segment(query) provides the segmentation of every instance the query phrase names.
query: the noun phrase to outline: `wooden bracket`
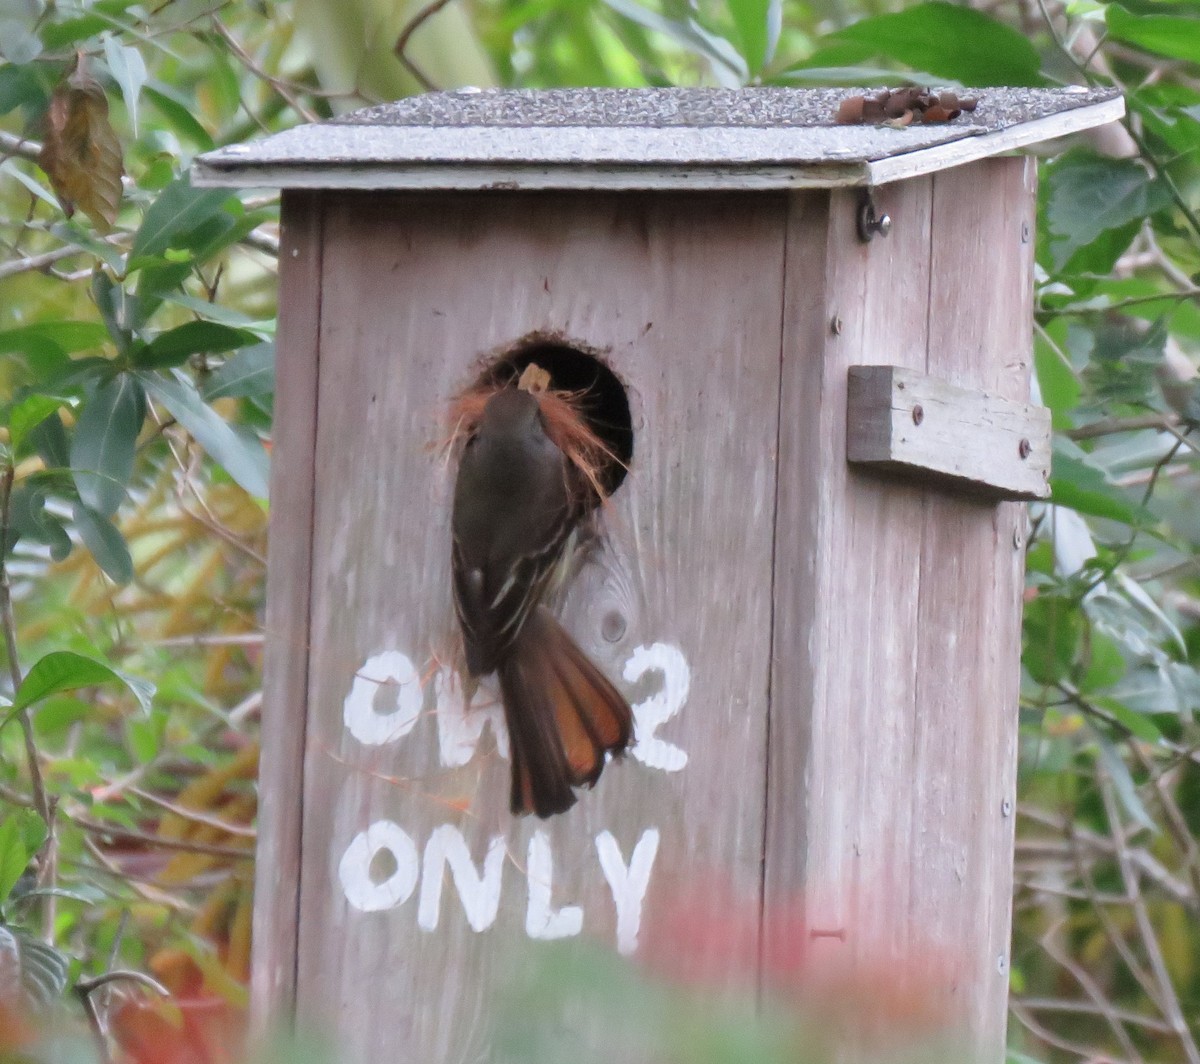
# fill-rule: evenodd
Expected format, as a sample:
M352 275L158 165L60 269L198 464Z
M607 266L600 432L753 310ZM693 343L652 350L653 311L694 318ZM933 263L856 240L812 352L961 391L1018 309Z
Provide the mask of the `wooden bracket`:
M937 483L974 495L1001 500L1039 500L1050 496L1051 420L1048 409L1007 399L982 391L962 388L904 367L881 365L849 367L847 418L847 458L850 462Z

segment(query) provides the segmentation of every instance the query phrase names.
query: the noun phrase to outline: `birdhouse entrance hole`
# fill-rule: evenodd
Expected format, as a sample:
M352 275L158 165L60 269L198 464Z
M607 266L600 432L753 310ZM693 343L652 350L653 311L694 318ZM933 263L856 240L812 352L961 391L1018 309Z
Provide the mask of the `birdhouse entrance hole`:
M580 394L581 408L591 428L605 445L611 456L599 476L607 494L611 496L624 481L633 455L633 432L630 406L625 387L616 374L595 355L563 343L538 340L521 342L510 351L491 362L479 377L479 385L514 384L528 365L534 362L549 374L552 389Z

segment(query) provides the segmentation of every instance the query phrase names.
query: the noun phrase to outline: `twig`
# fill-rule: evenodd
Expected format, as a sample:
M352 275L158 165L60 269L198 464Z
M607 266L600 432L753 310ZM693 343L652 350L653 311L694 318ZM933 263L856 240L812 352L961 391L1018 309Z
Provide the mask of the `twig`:
M1200 1051L1184 1016L1177 993L1171 978L1140 889L1140 885L1125 844L1111 781L1101 766L1097 772L1097 780L1116 849L1117 864L1129 895L1134 917L1152 973L1159 989L1164 1015L1180 1043L1189 1064L1200 1064Z
M86 831L116 840L121 840L140 843L146 846L182 852L196 853L240 860L252 860L254 856L252 849L223 846L192 841L186 841L162 838L151 834L98 821L78 815L67 815L72 823Z
M257 837L256 829L244 825L234 824L211 815L178 804L135 786L128 787L130 793L183 819L217 829L222 832L237 837L242 837L253 840Z
M2 131L0 131L0 151L6 157L20 157L38 163L42 147L40 143Z
M5 466L0 483L0 623L3 627L11 681L15 698L23 679L18 658L15 617L6 560L9 538L11 495L16 471L10 463ZM55 834L54 811L46 790L43 778L30 715L26 707L16 713L23 736L34 807L46 826L47 835L41 851L44 863L38 875L42 885L53 887L55 867ZM55 905L54 893L50 892L44 897L43 914L43 933L48 943L53 942Z
M1127 432L1149 429L1167 430L1169 426L1178 425L1178 419L1174 415L1155 413L1121 418L1107 418L1079 426L1065 433L1070 439L1079 441Z
M213 17L212 24L218 33L246 68L259 78L268 84L307 122L313 123L319 121L320 117L303 103L287 84L264 70L249 54L235 37L223 24L219 18Z
M418 11L403 28L394 47L394 53L405 68L426 91L436 91L438 87L407 55L407 48L411 37L424 22L447 6L453 0L433 0Z
M1059 930L1057 923L1041 938L1040 943L1047 954L1071 975L1091 1000L1099 1013L1103 1016L1121 1047L1132 1061L1141 1062L1142 1058L1133 1043L1119 1016L1115 1012L1113 1006L1104 996L1097 982L1079 965L1053 940Z
M115 969L89 979L80 979L76 984L76 991L85 996L97 989L115 981L132 981L147 987L164 997L170 997L170 992L161 983L148 974L139 971L127 969Z
M1036 1011L1074 1013L1093 1015L1101 1014L1099 1009L1088 1002L1070 999L1052 998L1039 998L1020 996L1014 1000L1026 1008ZM1169 1025L1160 1020L1129 1010L1109 1006L1112 1015L1127 1023L1133 1024L1155 1032L1169 1034L1173 1033Z

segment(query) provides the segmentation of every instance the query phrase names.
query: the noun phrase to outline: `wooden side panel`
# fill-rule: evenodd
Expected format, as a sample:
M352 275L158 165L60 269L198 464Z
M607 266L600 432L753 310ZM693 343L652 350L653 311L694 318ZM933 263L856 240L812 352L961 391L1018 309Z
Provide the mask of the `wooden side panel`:
M793 198L788 242L782 395L776 589L763 942L789 945L810 971L832 974L896 973L909 944L909 930L899 916L909 906L910 855L917 826L906 801L912 778L922 493L914 486L868 475L846 464L847 367L880 359L918 369L925 367L931 179L924 178L877 190L877 205L895 219L890 237L862 245L855 232L856 196L833 192L824 223L818 200ZM765 956L768 984L778 963Z
M765 985L791 974L769 952L771 942L790 943L806 975L838 978L854 1014L847 1049L869 1059L881 1040L916 1035L923 1022L948 1022L967 1043L958 1059L999 1060L1004 1047L1018 668L1023 506L982 502L857 471L845 460L847 367L882 360L1014 399L1027 399L1032 251L1021 232L1032 233L1033 199L1022 160L991 160L876 191L877 203L894 218L891 237L862 246L853 235L854 200L834 192L827 226L806 197L794 198L788 238L777 557L764 919Z
M711 938L692 933L705 917L756 911L760 883L784 224L785 197L546 195L338 197L326 213L311 660L297 1003L307 1016L332 1021L347 1062L389 1059L447 1064L488 1059L499 993L542 939L562 937L708 971L727 989L754 975L729 958L757 956L757 920ZM446 399L478 373L478 360L535 331L598 350L629 387L636 436L632 471L609 508L610 548L590 557L568 597L564 617L581 644L637 704L639 745L569 812L548 822L513 820L507 812L508 764L496 751L494 704L485 688L465 719L450 676L456 641L449 595L449 500L454 471L434 450ZM596 1044L602 1030L615 1060L642 1060L635 1033L621 1017L593 1016L578 1002L574 1016L537 1015ZM682 931L669 917L684 902L694 922Z
M320 194L289 192L283 198L275 410L272 458L262 745L259 772L259 809L253 941L251 1001L255 1026L283 1019L291 1011L294 995L299 890L303 760L308 684L310 581L321 293L322 220Z
M958 952L965 964L958 978L930 978L930 1005L967 1019L974 1059L996 1063L1003 1059L1008 978L1025 508L1018 504L981 505L949 493L929 492L923 532L913 817L923 827L914 842L911 919L937 956ZM1013 400L1027 401L1032 360L1032 293L1035 164L1031 159L990 159L935 176L934 192L928 372L962 386L986 389Z

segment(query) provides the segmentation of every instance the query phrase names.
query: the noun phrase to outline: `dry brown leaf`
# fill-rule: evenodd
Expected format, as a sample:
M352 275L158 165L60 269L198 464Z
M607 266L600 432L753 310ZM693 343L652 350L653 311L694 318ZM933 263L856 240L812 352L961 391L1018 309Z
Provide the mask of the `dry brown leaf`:
M102 87L81 65L53 92L46 118L46 130L39 161L67 215L71 216L78 206L102 232L109 232L115 222L121 201L123 168L121 145L109 121L108 102Z

